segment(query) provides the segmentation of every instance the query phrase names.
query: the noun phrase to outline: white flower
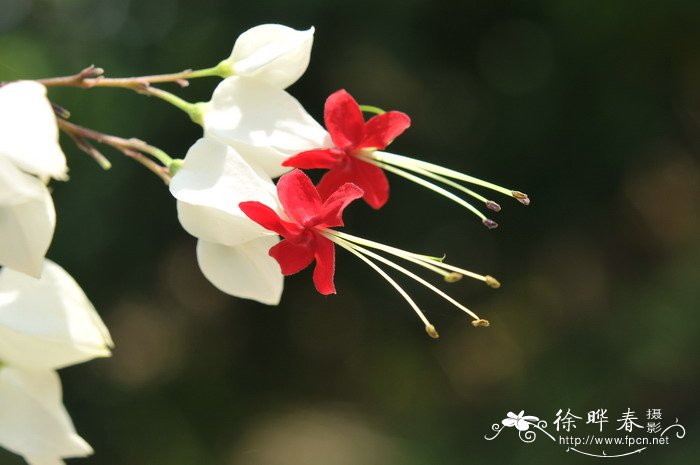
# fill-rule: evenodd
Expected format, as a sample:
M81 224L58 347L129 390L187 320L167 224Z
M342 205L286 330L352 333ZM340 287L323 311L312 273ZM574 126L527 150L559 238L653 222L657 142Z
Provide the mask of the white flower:
M286 92L264 83L253 79L241 77L232 77L224 80L217 86L210 102L201 104L200 108L205 134L228 144L241 154L248 163L257 167L273 179L292 169L281 166L282 162L290 156L306 150L330 145L330 138L326 130L309 115L298 101Z
M52 108L46 97L46 89L40 84L28 81L13 83L0 87L0 265L7 266L31 275L38 277L43 265L43 258L51 242L55 226L55 212L51 197L43 179L50 178L67 179L67 170L65 157L58 143L58 130Z
M24 171L39 176L65 180L67 176L66 159L58 143L58 130L53 110L46 96L46 87L33 81L20 81L0 87L0 157L8 158Z
M303 31L298 31L283 25L273 24L264 24L250 29L239 36L235 43L230 57L225 61L230 67L233 75L244 76L256 79L282 89L291 85L304 73L308 66L313 42L314 28Z
M515 426L519 431L527 431L530 425L540 420L535 416L524 415L524 411L520 411L517 415L512 412L507 412L507 418L502 420L502 424L507 427L511 427Z
M69 416L61 401L62 391L59 377L54 370L30 370L9 366L0 368L0 435L0 445L15 453L22 455L30 465L51 465L64 464L60 458L89 456L94 451L76 432Z
M90 446L77 434L61 400L61 385L55 369L86 361L96 357L109 356L112 343L108 332L92 305L77 284L61 267L47 260L40 280L7 268L0 270L0 445L24 457L31 465L53 465L63 463L61 458L84 456L92 453Z
M231 295L255 300L272 306L279 302L283 286L283 276L276 261L268 255L268 250L279 241L278 237L250 220L238 207L241 201L257 200L277 210L276 189L269 177L246 162L241 155L232 148L214 139L205 137L196 142L189 150L181 166L170 183L170 191L178 201L178 217L185 230L199 239L197 247L198 262L203 273L217 288Z

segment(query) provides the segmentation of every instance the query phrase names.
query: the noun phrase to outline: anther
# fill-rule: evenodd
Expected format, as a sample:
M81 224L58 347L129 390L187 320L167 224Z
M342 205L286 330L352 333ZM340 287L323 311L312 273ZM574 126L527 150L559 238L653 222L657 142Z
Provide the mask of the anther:
M494 229L498 227L498 224L494 221L487 218L485 218L482 222L486 227L490 229Z
M453 272L451 272L446 275L445 274L444 280L449 283L453 283L457 282L461 280L463 276L461 273Z
M512 191L511 194L514 198L518 200L521 204L525 205L529 205L530 204L530 200L527 194L517 191Z
M474 327L486 327L490 326L490 324L488 320L483 319L479 318L480 319L474 320L471 322Z
M498 212L501 210L501 206L497 203L493 201L489 200L485 202L486 207L491 210L497 212Z
M439 338L439 334L438 333L433 325L430 324L425 327L427 333L430 337L435 339Z
M485 275L485 283L490 287L496 289L500 288L501 284L498 280L489 275Z

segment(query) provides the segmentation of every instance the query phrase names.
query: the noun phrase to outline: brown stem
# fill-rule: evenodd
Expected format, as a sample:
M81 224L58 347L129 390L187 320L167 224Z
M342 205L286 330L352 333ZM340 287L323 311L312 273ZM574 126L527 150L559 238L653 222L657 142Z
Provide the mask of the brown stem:
M153 83L175 82L182 87L187 87L189 83L188 79L194 72L190 69L175 73L145 76L120 78L108 78L103 76L104 70L91 65L76 74L68 76L42 79L35 80L47 87L80 87L84 88L101 87L114 87L127 88L138 90L148 86Z
M151 153L157 149L138 139L133 138L128 139L106 134L71 123L61 118L57 118L57 122L60 129L66 133L75 141L78 148L87 153L98 161L103 167L105 161L109 163L99 151L88 141L92 140L102 144L108 145L118 150L127 156L134 159L158 176L167 184L169 183L171 178L167 167L162 166L147 157L144 153Z
M68 134L75 143L78 148L93 158L102 168L106 170L111 168L111 164L107 158L88 141L80 137L77 134L69 133Z

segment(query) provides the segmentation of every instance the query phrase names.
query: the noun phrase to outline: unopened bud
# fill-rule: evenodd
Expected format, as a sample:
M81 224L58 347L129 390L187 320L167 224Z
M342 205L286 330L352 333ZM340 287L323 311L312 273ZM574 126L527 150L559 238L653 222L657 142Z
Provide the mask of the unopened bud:
M490 324L488 320L483 319L479 318L480 319L474 320L471 322L474 327L486 327L490 326Z
M493 277L489 275L485 275L485 283L490 287L496 289L500 288L501 285L499 281Z
M490 229L494 229L498 227L498 224L494 221L487 218L488 219L484 219L482 222L486 227Z
M428 325L425 327L426 331L430 337L435 339L439 338L439 334L438 333L433 325Z
M527 194L517 191L512 191L511 194L514 198L518 200L521 204L525 205L529 205L530 204L530 200Z
M463 275L459 273L455 272L451 272L446 275L445 274L444 280L449 283L454 283L459 281L462 279Z
M488 199L485 204L487 208L493 211L498 212L501 210L501 206L497 203L493 201L489 200Z

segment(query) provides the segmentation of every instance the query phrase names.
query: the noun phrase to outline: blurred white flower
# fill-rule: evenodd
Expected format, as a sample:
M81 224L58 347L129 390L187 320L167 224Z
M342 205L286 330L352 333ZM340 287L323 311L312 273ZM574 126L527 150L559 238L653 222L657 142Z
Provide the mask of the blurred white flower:
M206 137L197 141L190 149L170 184L171 193L177 199L178 217L185 230L199 239L197 247L198 263L205 277L223 292L239 297L255 300L270 305L279 303L283 287L283 276L276 261L268 255L269 249L279 241L279 237L250 220L238 207L240 202L255 200L277 210L276 189L269 176L247 163L236 150L214 139Z
M0 157L8 158L20 169L31 174L63 180L67 178L66 159L58 143L58 130L54 113L46 95L46 88L41 84L31 81L20 81L0 87Z
M74 280L58 265L46 260L41 279L36 279L8 268L0 270L0 445L22 456L32 465L54 465L63 463L61 458L86 456L92 453L90 446L77 434L61 400L61 385L55 369L109 355L112 342L108 332L92 305Z
M314 27L304 31L300 31L278 24L264 24L250 29L239 36L235 43L230 57L224 61L230 68L231 75L245 76L259 80L279 88L283 89L296 82L308 67L313 40Z
M45 87L35 82L23 81L0 86L0 264L37 277L41 271L44 257L53 236L55 225L55 213L52 200L44 180L50 177L63 180L67 179L67 169L65 157L58 143L58 130L54 114L46 95Z
M209 102L198 104L205 135L213 137L232 147L250 164L260 169L270 177L277 177L291 170L280 165L288 157L303 151L331 145L330 137L324 128L307 113L299 102L285 91L255 79L235 76L223 80L216 88Z

